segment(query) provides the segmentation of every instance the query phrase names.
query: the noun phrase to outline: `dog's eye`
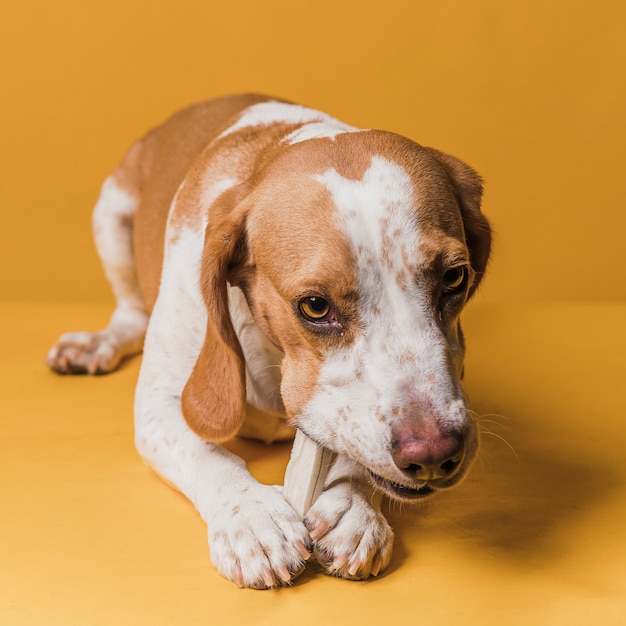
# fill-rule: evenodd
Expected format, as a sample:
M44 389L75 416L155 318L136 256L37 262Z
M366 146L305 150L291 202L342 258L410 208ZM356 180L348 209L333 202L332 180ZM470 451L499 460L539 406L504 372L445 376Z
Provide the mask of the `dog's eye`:
M299 309L302 315L309 321L316 323L329 321L332 315L332 311L329 302L325 299L318 296L312 296L302 299L299 303Z
M445 272L443 279L443 288L444 294L451 294L460 290L465 287L468 275L468 271L466 266L460 266L451 268Z

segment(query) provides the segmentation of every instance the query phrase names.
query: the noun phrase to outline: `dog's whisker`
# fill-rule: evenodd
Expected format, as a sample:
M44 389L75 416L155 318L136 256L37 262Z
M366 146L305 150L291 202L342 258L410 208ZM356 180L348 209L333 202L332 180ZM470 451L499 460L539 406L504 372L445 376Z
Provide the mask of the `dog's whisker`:
M491 431L485 429L481 429L481 435L491 436L499 440L504 443L507 448L511 451L518 463L521 463L520 457L514 447L502 436L498 434Z
M483 472L485 471L485 467L484 452L481 450L476 456L476 462L479 462L480 464L481 471Z
M466 413L479 420L486 418L497 418L506 421L510 421L510 417L502 414L494 413L479 413L475 410L470 408L465 408Z
M489 417L491 422L501 424L501 422L510 422L510 418L504 415L493 413L488 413L482 414L477 415L477 420L482 421L487 420Z
M509 433L513 433L512 429L494 420L485 419L480 417L479 421L479 425L482 427L483 424L486 423L495 425Z

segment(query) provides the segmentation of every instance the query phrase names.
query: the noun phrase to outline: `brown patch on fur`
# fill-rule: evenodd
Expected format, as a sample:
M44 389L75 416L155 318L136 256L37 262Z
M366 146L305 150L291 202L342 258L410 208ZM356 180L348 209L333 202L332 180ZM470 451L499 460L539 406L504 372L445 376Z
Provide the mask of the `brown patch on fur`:
M238 206L238 198L245 191L239 187L224 193L215 207L214 218L207 228L201 278L201 284L208 316L208 320L204 343L191 375L183 391L181 402L184 417L191 429L204 439L215 441L222 441L234 435L245 419L245 369L243 355L230 318L227 295L227 280L229 264L237 248L237 243L243 234L244 214L240 209L230 216L229 211Z
M129 194L140 200L134 223L134 250L139 281L147 307L151 310L156 299L160 280L167 215L176 191L196 160L216 136L232 123L232 119L244 109L256 103L267 101L267 97L256 95L243 95L198 103L179 112L133 145L113 173L116 183Z

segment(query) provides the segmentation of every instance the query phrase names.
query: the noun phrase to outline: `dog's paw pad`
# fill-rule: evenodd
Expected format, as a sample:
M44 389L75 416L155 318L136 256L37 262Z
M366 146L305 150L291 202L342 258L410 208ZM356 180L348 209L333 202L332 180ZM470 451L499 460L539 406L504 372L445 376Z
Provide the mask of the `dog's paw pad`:
M118 347L105 330L98 332L77 332L64 334L50 351L47 358L46 363L53 371L63 374L103 374L112 371L118 364L120 360L120 351Z

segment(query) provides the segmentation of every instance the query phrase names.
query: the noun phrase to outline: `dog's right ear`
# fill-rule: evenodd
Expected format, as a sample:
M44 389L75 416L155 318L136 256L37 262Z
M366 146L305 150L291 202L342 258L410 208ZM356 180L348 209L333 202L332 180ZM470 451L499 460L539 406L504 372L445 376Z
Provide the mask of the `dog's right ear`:
M472 297L481 281L485 273L490 256L492 236L490 224L481 211L481 203L483 191L482 181L479 175L469 166L462 161L452 156L431 148L427 148L443 167L449 177L458 200L465 231L466 241L470 255L470 261L475 274L474 282L470 287L468 297Z
M227 191L212 205L209 223L206 230L201 272L201 286L208 316L205 339L192 373L183 391L181 402L183 415L190 428L203 439L211 441L222 441L235 435L245 419L246 402L245 369L243 354L231 320L228 305L227 279L233 264L240 255L245 244L245 222L246 212L239 203L245 191L240 185Z

